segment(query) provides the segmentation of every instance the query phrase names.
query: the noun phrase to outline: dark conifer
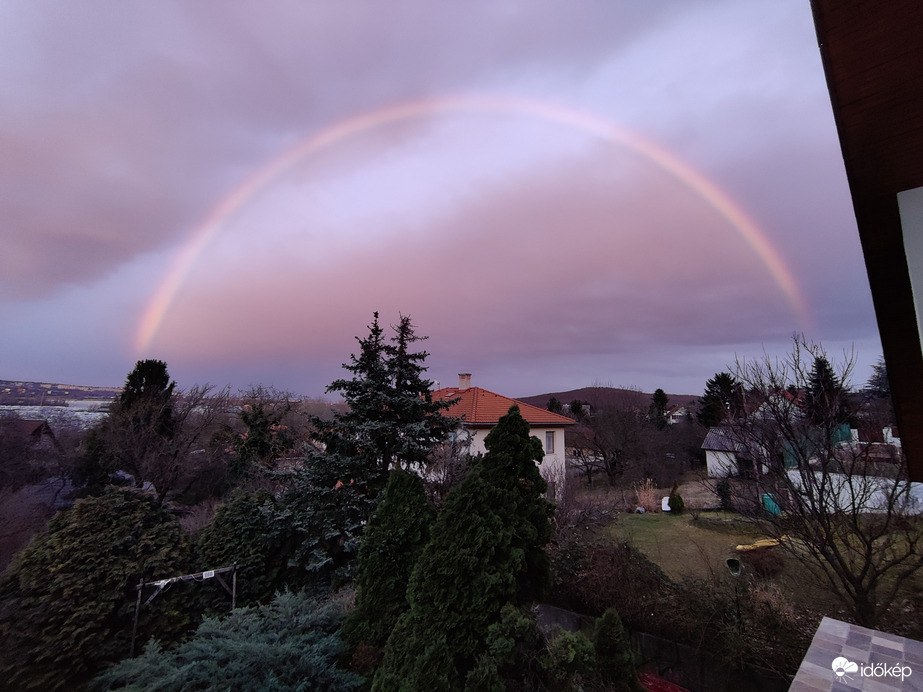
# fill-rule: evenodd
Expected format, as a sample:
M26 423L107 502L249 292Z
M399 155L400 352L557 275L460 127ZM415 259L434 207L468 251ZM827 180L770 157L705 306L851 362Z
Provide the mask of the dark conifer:
M410 317L401 316L394 338L387 343L376 311L366 337L357 339L361 348L344 367L353 377L335 380L326 391L340 393L348 407L347 412L335 414L332 420L313 418L317 448L308 453L303 468L296 471L293 486L284 500L289 516L304 539L301 560L309 570L326 579L332 574L348 576L363 530L381 498L390 468L399 466L413 468L421 466L430 451L447 437L457 422L441 414L451 402L433 402L430 396L431 381L424 379L426 351L412 352L413 344L425 338L416 336Z
M373 690L422 689L463 689L466 677L484 652L489 626L498 621L504 604L523 604L540 596L547 589L549 570L543 547L551 537L549 518L554 506L542 498L546 488L535 463L542 458L541 444L529 435L528 425L514 405L486 438L487 454L477 463L458 489L451 493L440 513L430 539L413 572L408 590L410 609L402 615L388 641L383 664L376 675Z
M352 656L361 645L365 650L364 656L376 658L376 652L380 653L399 617L408 607L406 594L411 572L419 556L429 539L435 512L427 497L422 479L414 473L396 469L391 471L385 495L365 533L358 559L357 592L355 606L343 627L343 636L348 656Z

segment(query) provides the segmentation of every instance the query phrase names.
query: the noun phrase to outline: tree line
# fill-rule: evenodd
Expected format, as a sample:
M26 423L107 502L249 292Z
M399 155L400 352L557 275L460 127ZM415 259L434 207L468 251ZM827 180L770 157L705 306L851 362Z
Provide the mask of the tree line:
M551 645L540 635L530 606L550 588L548 546L554 505L544 498L546 485L537 468L543 449L515 407L488 436L485 456L464 460L465 469L449 487L427 487L425 466L459 423L444 414L451 402L431 400L423 350L410 317L401 316L389 339L376 314L339 378L327 390L342 395L346 406L327 415L307 415L307 434L301 434L296 403L260 388L240 404L206 387L179 393L163 361L139 361L106 419L86 435L74 473L83 495L18 554L0 580L0 672L15 689L183 689L205 683L240 689L346 689L371 685L373 689L490 689L506 683L561 690L581 679L597 681L602 689L633 689L634 673L622 654L625 634L612 613L594 638L568 636ZM236 564L240 609L227 616L228 597L211 582L177 584L141 608L136 631L144 653L127 660L139 584ZM213 515L193 530L184 530L176 514L183 500L210 494L223 498ZM355 607L343 608L337 595L356 585Z

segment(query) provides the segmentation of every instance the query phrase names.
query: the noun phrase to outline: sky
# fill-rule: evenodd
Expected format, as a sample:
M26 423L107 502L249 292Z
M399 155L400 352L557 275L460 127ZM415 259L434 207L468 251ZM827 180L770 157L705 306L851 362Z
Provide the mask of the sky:
M409 314L426 341L428 376L447 387L464 371L474 384L514 397L603 384L699 395L707 379L736 361L788 352L795 333L822 344L836 361L855 350L854 384L862 385L882 351L808 0L579 0L366 1L170 2L6 0L0 14L0 378L97 385L119 385L139 358L163 359L181 388L207 383L239 389L258 384L319 397L357 347L376 310L386 326Z

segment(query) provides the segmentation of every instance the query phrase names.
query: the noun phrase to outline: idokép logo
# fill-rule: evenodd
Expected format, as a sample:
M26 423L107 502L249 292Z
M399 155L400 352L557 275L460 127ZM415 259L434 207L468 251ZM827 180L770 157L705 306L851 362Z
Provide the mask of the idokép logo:
M837 679L850 679L849 673L858 673L862 677L878 678L887 677L901 678L901 682L913 672L909 666L899 665L890 665L882 663L868 664L858 664L843 657L838 657L830 664Z

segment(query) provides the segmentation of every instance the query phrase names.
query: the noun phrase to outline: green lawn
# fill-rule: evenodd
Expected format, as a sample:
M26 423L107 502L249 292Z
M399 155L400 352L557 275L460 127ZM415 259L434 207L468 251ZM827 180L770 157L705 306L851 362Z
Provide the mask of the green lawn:
M747 544L764 537L752 526L731 513L702 513L696 521L691 514L672 515L667 513L622 514L617 521L605 529L604 534L617 541L628 541L661 567L668 576L675 580L687 576L710 578L716 573L725 574L725 558L738 556L734 548L739 544Z
M613 523L604 529L603 535L615 541L628 541L654 562L672 579L676 580L688 577L723 580L729 578L725 561L728 557L746 558L746 554L735 551L737 545L748 544L765 537L757 528L738 515L724 512L702 512L695 521L691 514L673 515L665 513L623 514ZM783 573L764 581L780 588L795 608L817 608L835 617L842 607L825 583L820 581L783 548L771 548L784 558Z

